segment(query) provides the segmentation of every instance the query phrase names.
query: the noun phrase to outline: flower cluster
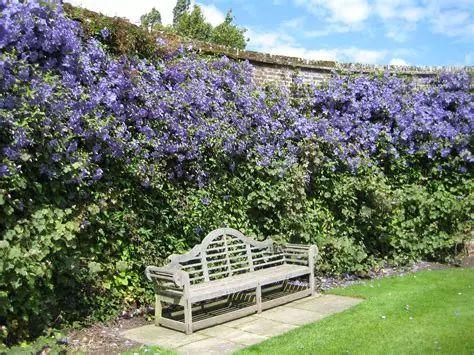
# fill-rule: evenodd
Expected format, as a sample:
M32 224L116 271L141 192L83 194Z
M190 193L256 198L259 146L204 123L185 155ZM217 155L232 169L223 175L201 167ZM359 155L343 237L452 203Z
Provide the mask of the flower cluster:
M236 161L244 159L263 166L276 164L284 168L297 162L302 153L302 142L311 142L324 149L327 159L354 168L369 160L396 158L401 155L422 155L430 159L461 159L465 164L472 163L473 157L468 147L473 128L473 103L469 88L469 77L464 73L443 75L421 87L397 77L386 75L380 78L360 77L335 77L325 88L295 84L294 96L282 89L262 89L252 82L252 67L247 63L237 63L225 58L205 61L183 52L157 63L142 59L110 56L97 39L85 40L77 23L65 17L58 2L7 2L2 0L0 7L0 178L27 171L49 178L89 185L103 178L110 166L125 166L146 185L152 183L155 176L193 179L202 185L209 173L210 159L232 170ZM108 37L108 30L104 27L102 37Z
M363 159L377 157L378 159L397 158L403 155L413 156L418 155L434 160L441 158L445 160L459 156L467 163L473 163L474 157L468 149L474 126L474 105L473 96L469 92L470 81L467 73L459 72L448 74L442 74L439 78L427 80L423 83L416 83L388 74L375 79L365 76L354 77L338 77L329 82L328 86L323 88L297 86L298 101L297 110L311 120L315 120L314 132L324 144L328 143L332 150L329 154L346 161L350 166L357 167Z

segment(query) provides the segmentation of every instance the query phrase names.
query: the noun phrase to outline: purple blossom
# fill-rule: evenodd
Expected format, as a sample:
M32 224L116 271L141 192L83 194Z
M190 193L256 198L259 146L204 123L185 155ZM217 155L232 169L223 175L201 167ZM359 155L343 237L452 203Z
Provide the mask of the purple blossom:
M464 168L473 162L470 145L474 124L473 96L469 91L469 76L464 72L446 73L427 81L422 89L409 81L387 74L380 77L364 76L335 76L324 86L308 85L300 78L294 78L292 94L281 88L261 88L252 81L252 67L249 63L233 61L225 57L212 60L202 60L182 49L179 54L159 61L131 58L117 58L106 53L97 39L84 40L78 24L65 16L60 6L46 6L34 0L26 2L10 2L3 10L0 19L0 46L2 53L0 64L0 109L7 111L5 122L1 121L2 139L0 162L6 174L10 161L15 161L19 172L24 171L23 153L36 152L35 160L28 161L29 169L35 169L52 179L64 177L64 170L69 172L66 178L79 184L91 184L103 178L104 164L112 163L123 167L146 186L151 186L158 177L192 180L203 188L218 165L238 174L238 162L248 162L276 170L280 175L302 160L310 147L320 151L323 161L333 169L354 172L366 165L388 164L402 158L411 165L424 158L433 167ZM24 111L37 112L39 116L24 123ZM105 27L100 31L103 39L111 34ZM14 88L19 77L22 81L20 90ZM212 201L203 199L205 205Z
M156 44L159 46L166 46L167 44L166 40L160 37L157 37L156 40Z
M96 181L101 179L103 174L103 170L101 168L97 168L94 173L92 177L93 180Z
M110 36L110 32L109 29L105 28L101 29L100 33L102 38L105 39L106 39Z
M9 175L9 170L7 166L3 164L1 165L0 166L0 177L4 177Z
M18 72L18 76L20 80L25 81L29 78L29 69L27 68L23 68Z

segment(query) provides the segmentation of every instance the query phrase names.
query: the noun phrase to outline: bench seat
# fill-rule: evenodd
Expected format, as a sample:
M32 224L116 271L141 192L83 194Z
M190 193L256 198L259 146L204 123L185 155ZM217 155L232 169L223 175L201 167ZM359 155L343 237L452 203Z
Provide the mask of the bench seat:
M309 274L308 267L299 265L289 264L282 264L274 267L236 275L224 278L190 286L190 299L193 303L243 291L250 289L255 289L258 285L262 286L276 282L287 280L296 277Z
M185 332L189 334L196 330L250 314L281 304L310 295L315 293L314 265L317 249L315 245L284 244L278 246L270 239L259 241L248 238L233 228L220 228L209 233L201 243L185 254L171 256L169 264L162 267L148 266L145 272L148 279L154 283L156 299L155 312L155 325L161 325ZM211 318L202 319L199 314L193 323L193 312L197 311L196 304L202 309L206 308L205 303L226 303L231 307L245 290L245 295L252 295L251 300L240 309L217 315L211 313ZM183 319L174 319L162 316L162 303L182 306ZM308 277L308 287L296 286L285 281L302 276ZM263 303L262 294L262 286L274 284L267 289L265 295L271 291L272 296ZM273 292L277 288L282 288L277 292Z

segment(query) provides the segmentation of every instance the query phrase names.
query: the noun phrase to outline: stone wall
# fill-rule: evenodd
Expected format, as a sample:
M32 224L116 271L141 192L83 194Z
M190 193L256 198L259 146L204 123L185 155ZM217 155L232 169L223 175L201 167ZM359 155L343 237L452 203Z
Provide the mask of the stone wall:
M293 77L298 76L305 82L313 82L320 83L326 80L336 73L365 73L363 74L386 72L409 76L416 80L435 76L441 72L466 70L469 74L471 79L471 89L474 89L474 66L458 67L453 67L439 66L435 67L417 66L393 66L367 65L346 63L342 63L334 61L327 61L307 60L300 58L269 54L251 51L240 51L217 45L194 41L191 43L199 52L218 55L224 55L237 60L248 60L254 67L254 78L256 82L260 84L271 83L287 86L291 84Z

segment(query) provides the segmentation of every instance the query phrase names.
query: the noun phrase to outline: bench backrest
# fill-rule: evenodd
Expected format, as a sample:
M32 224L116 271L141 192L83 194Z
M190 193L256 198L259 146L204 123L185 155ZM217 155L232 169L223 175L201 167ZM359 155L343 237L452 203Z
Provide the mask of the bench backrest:
M206 282L230 276L249 272L281 264L285 262L284 255L280 253L274 253L273 242L269 240L262 242L256 241L245 236L237 230L230 228L220 228L209 233L202 242L187 253L182 255L175 255L171 257L171 266L178 266L183 270L189 273L191 284Z

